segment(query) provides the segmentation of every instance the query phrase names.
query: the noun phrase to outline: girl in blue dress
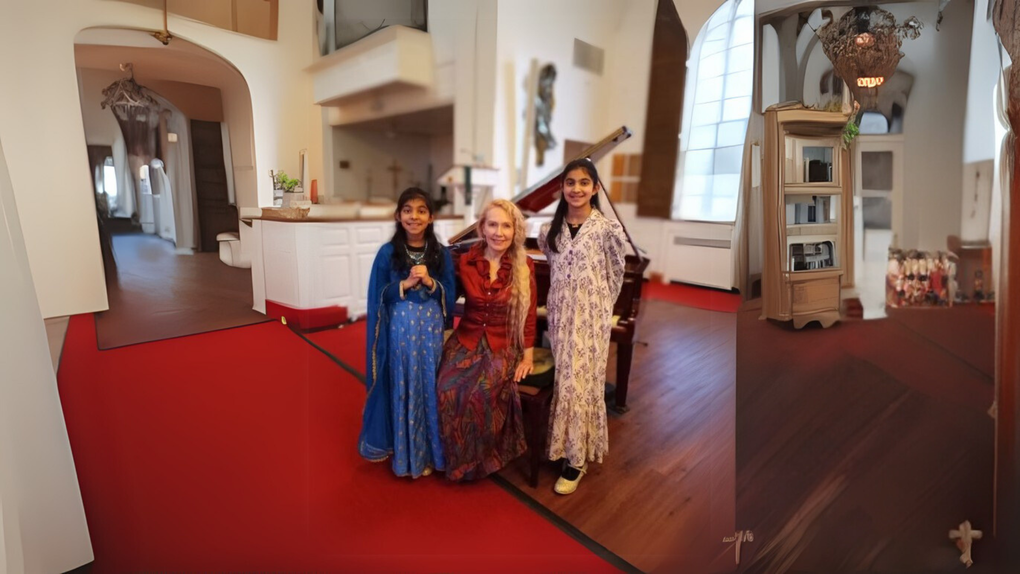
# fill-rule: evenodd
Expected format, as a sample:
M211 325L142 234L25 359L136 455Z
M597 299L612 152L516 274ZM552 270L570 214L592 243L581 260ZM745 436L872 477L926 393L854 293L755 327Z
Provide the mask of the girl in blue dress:
M436 376L443 347L443 335L448 317L452 317L455 294L454 271L450 253L438 242L433 229L434 204L426 192L418 188L410 188L401 193L395 213L396 227L392 240L381 247L375 259L369 283L367 318L367 395L358 452L367 460L379 462L391 457L395 475L416 478L445 468L439 428L436 392Z

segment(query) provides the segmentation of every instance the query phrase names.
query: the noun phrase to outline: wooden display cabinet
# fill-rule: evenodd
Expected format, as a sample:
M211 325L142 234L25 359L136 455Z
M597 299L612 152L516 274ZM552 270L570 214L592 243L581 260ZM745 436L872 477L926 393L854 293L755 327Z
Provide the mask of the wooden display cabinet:
M842 131L849 117L842 114L807 109L798 105L772 106L765 112L765 135L763 163L764 266L762 276L763 317L783 321L792 321L798 330L811 321L819 321L823 327L829 327L840 319L841 281L853 256L847 247L852 244L852 174L849 151L842 147Z

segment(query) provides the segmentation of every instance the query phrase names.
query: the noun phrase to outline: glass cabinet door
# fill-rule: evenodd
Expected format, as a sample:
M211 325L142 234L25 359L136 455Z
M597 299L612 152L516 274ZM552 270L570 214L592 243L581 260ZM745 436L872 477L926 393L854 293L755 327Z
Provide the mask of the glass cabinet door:
M838 186L840 181L839 166L839 141L834 138L820 138L786 136L785 165L784 183L797 185L828 186Z
M841 194L791 194L787 193L785 197L786 255L785 270L793 272L823 270L839 266L838 246Z

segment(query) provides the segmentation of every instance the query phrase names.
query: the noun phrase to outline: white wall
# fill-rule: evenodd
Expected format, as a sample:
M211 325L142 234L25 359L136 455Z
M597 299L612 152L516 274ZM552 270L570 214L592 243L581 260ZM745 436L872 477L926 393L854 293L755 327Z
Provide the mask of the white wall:
M445 135L439 135L435 136L430 139L430 153L429 160L432 165L433 173L432 181L423 188L429 190L433 190L436 197L438 197L439 186L436 181L440 175L454 165L454 137L452 132Z
M108 145L112 148L118 188L118 197L130 196L129 204L122 200L118 202L116 216L129 217L136 211L137 206L135 184L127 160L126 146L122 132L111 109L102 109L101 104L103 99L102 90L117 77L103 84L106 72L95 70L78 70L78 83L86 145ZM129 208L130 212L124 208Z
M333 146L335 157L334 165L335 197L347 200L364 201L370 197L384 197L396 200L404 189L413 185L428 188L428 166L433 156L433 138L423 135L398 134L392 137L381 131L333 127L334 137ZM395 159L401 170L397 175L398 184L395 192L393 187L394 175L390 169ZM344 170L339 167L340 160L350 161L350 167ZM437 172L450 166L434 166L434 179ZM451 138L447 137L447 143L452 144ZM368 180L371 173L371 190Z
M540 0L519 0L499 3L497 24L495 129L494 164L501 168L501 185L496 191L497 196L508 197L513 193L514 169L523 160L524 117L527 105L525 87L532 59L537 59L539 67L552 62L557 72L554 88L555 105L552 114L551 132L557 141L557 147L546 152L544 165L538 167L532 139L526 182L519 181L521 190L535 183L563 165L564 142L568 139L592 143L599 141L607 132L604 118L609 107L611 87L612 52L628 3L621 0L563 0L555 2ZM575 37L606 51L606 66L601 76L573 66L573 48ZM638 11L644 4L636 4L630 8ZM633 59L641 59L642 55L639 49ZM650 43L645 55L650 53Z
M0 77L19 78L18 82L0 82L0 133L7 146L11 180L16 194L30 264L44 318L107 309L107 304L84 137L79 128L83 120L78 99L72 43L79 30L92 27L152 28L162 14L155 9L104 0L52 0L45 2L4 2L0 8ZM272 190L268 169L298 170L298 150L308 148L311 177L322 179L322 114L312 103L311 79L306 70L315 52L313 3L292 1L280 3L278 42L249 37L170 15L170 32L206 48L234 64L247 81L252 97L253 137L257 167L249 174L257 183L258 205L271 205ZM235 180L240 190L244 180L235 169ZM55 157L62 169L51 169Z
M0 403L0 572L64 572L93 561L93 554L71 452L63 417L43 321L36 298L4 149L0 143L0 270L0 315L4 318L0 333Z
M904 118L904 165L905 175L903 236L898 238L899 247L928 250L946 249L946 236L959 233L961 226L960 206L962 201L964 116L966 109L969 60L967 47L971 44L972 6L965 2L950 2L946 9L940 31L936 32L937 4L926 2L886 6L900 22L913 14L924 23L924 28L919 39L904 41L902 51L916 74Z
M997 143L994 132L995 128L994 94L1000 71L997 35L987 15L988 0L974 0L974 18L971 39L971 51L963 148L962 215L960 235L963 240L989 240L989 227L991 218L1000 216L992 211L992 184L996 175L994 165Z
M456 90L454 101L454 161L461 165L498 165L499 159L496 155L494 128L499 122L497 114L498 72L497 42L499 33L497 29L497 0L477 0L466 7L462 2L449 1L438 4L434 14L430 2L430 20L435 13L437 20L445 20L452 29L455 56L454 71Z

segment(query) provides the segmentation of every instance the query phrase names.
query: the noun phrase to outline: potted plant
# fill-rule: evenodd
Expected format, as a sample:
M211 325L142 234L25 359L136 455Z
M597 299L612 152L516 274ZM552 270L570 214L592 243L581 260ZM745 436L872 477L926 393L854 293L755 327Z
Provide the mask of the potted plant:
M281 189L286 192L291 193L301 184L300 180L291 178L283 171L278 171L274 177L274 188Z

